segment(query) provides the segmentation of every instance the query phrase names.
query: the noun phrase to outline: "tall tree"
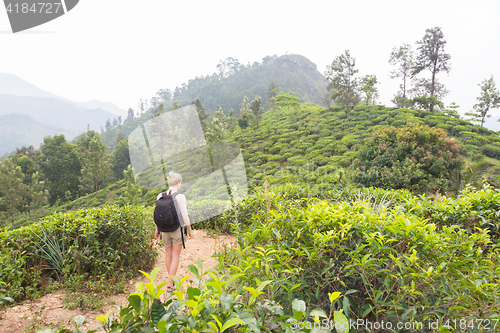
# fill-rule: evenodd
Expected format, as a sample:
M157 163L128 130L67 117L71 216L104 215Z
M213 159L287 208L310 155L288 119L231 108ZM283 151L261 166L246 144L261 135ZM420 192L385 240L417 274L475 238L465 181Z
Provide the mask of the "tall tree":
M226 117L220 107L218 107L215 113L211 123L210 129L207 133L206 135L208 140L211 141L221 141L225 139L226 135L226 130L227 124Z
M42 176L39 172L40 167L35 162L35 161L26 155L22 154L16 154L12 157L17 166L21 167L21 171L24 176L23 182L27 187L27 189L21 206L19 206L19 210L27 214L26 219L32 218L32 213L35 213L35 219L36 217L36 210L46 203L48 193L45 188L45 183L43 180ZM24 151L36 159L36 154L29 154L29 152L23 149L19 149L16 151L20 152Z
M139 115L140 115L145 112L148 108L148 104L147 99L140 98L140 99L138 103L139 112L138 110Z
M49 187L49 195L50 193L49 204L55 204L58 199L60 203L78 197L78 192L79 178L81 175L81 166L80 157L77 151L77 146L67 142L63 134L52 137L48 136L44 138L43 142L40 147L41 154L41 169L46 178L46 183Z
M436 76L438 73L443 71L449 73L450 67L449 61L451 56L445 52L444 48L447 42L444 39L443 31L438 27L433 27L435 28L426 29L426 32L422 40L416 42L419 46L417 49L418 53L416 63L413 74L418 74L424 70L429 70L431 73L431 80L424 79L420 85L427 88L429 96L436 95L437 80ZM430 110L432 113L433 109L433 105L431 105Z
M150 99L150 103L151 107L156 108L160 102L161 102L159 97L158 96L154 96Z
M201 101L200 98L195 98L190 104L195 105L198 115L204 133L208 130L208 120L209 116L206 112L206 110Z
M108 118L106 122L105 127L106 131L110 131L112 128L112 124L110 119Z
M338 103L338 104L346 107L346 112L348 118L350 115L350 107L359 103L360 98L358 92L358 84L359 84L357 76L358 71L355 67L355 59L350 54L348 50L345 50L345 53L335 58L331 65L327 67L325 74L326 77L330 82L327 88L332 92L330 98Z
M244 96L244 98L242 104L240 105L239 112L240 116L245 113L247 113L250 105L249 104L249 100L247 96Z
M12 229L14 229L14 216L16 209L16 207L20 205L27 192L28 186L23 183L24 177L20 167L15 163L14 158L9 158L0 163L0 193L1 195L0 200L7 209L11 217Z
M123 172L131 162L130 161L130 155L129 151L128 142L125 138L124 140L119 141L115 147L113 151L113 160L112 169L115 179L123 179Z
M127 118L126 117L125 122L128 122L133 121L134 117L134 110L131 108L129 108Z
M110 164L111 157L106 151L106 147L99 134L96 133L90 140L88 144L88 148L82 155L81 163L82 167L81 172L81 187L83 191L90 192L97 192L110 176L111 174L111 162Z
M76 145L80 154L82 154L89 149L89 145L91 140L96 136L100 137L98 133L96 131L90 130L86 132L84 132L78 136L75 142Z
M223 77L227 77L232 75L238 71L241 67L242 66L238 59L235 59L231 57L229 57L225 60L220 60L216 67L218 72L219 76Z
M31 144L29 147L23 146L21 148L17 148L15 152L16 155L20 157L24 155L31 159L35 164L39 165L40 151L35 149Z
M24 155L19 156L18 154L14 155L16 159L16 164L21 167L21 170L24 175L24 178L23 183L29 186L31 185L31 181L33 174L39 170L39 166L31 159L28 156Z
M360 90L363 96L362 97L362 101L364 104L371 105L375 105L379 96L377 85L378 83L377 79L375 75L365 75L361 80L360 86Z
M273 108L275 104L275 97L280 93L280 89L278 84L276 81L272 81L269 85L268 89L267 90L267 102L269 106L269 108Z
M136 186L133 170L131 166L132 165L128 165L126 169L123 172L123 178L125 179L126 187L125 195L127 199L127 203L130 204L135 204L138 199L142 196L142 189L137 184Z
M172 98L172 92L170 89L166 88L164 89L160 89L156 94L159 98L161 103L162 102L169 102Z
M261 106L261 97L259 96L255 96L255 98L250 104L250 108L249 108L252 119L254 125L257 129L262 118L264 111L262 107Z
M229 111L228 120L228 124L227 128L230 134L232 134L233 133L235 129L237 124L237 120L234 115L234 110L231 108Z
M399 107L408 107L408 100L407 93L409 86L410 81L414 76L415 56L409 44L404 44L397 49L395 46L392 51L389 59L389 63L397 67L390 72L392 78L401 78L402 82L400 85L401 92L396 95L394 99L395 104Z
M248 127L250 120L250 116L248 111L249 107L248 97L245 96L241 105L240 106L239 110L238 125L241 129L244 129Z
M481 96L476 98L478 102L473 107L474 111L466 114L466 115L471 116L473 122L481 123L480 124L482 128L484 124L485 118L492 116L488 112L492 109L496 108L500 108L500 94L493 79L493 75L487 80L483 80L482 84L478 84L481 88Z
M31 184L28 190L28 197L27 197L29 204L27 208L27 212L33 221L37 219L37 214L38 210L46 203L47 203L47 199L49 195L44 182L41 176L38 171L32 175Z

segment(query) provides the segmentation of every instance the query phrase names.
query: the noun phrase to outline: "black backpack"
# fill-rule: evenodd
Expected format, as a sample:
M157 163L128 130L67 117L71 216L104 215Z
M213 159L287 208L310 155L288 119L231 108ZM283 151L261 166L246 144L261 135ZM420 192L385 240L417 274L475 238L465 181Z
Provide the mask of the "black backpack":
M180 227L182 228L179 217L177 213L174 200L178 193L176 192L171 195L166 192L162 192L162 196L157 200L155 209L154 210L154 221L157 227L159 232L171 232L176 231ZM185 248L183 235L183 231L181 228L181 235L184 249Z

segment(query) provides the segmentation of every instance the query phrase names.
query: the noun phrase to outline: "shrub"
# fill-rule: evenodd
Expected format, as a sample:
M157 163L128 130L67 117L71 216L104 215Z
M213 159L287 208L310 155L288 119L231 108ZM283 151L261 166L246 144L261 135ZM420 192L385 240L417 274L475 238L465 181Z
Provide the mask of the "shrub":
M338 291L347 296L337 301L336 307L342 309L352 318L364 319L374 322L389 321L393 323L403 321L426 322L431 321L493 319L500 310L498 299L500 295L499 272L496 268L500 262L496 248L491 248L490 236L484 230L471 234L460 228L443 226L439 228L415 215L382 207L376 212L368 203L359 201L337 204L318 200L310 202L306 207L279 207L269 212L268 219L254 218L252 223L240 237L239 246L222 258L221 266L226 267L229 274L244 273L249 280L277 280L283 282L270 291L273 299L288 308L293 298L304 299L307 303L327 310L329 304L328 293ZM293 289L293 297L289 295Z
M133 206L106 206L102 208L92 208L64 214L58 213L48 216L29 226L10 231L5 231L0 234L0 255L2 259L0 263L0 280L6 284L7 296L19 301L29 296L43 293L42 276L44 272L52 272L64 281L74 277L91 276L100 276L110 280L127 277L131 268L149 268L154 263L157 253L152 247L153 225L151 211Z
M496 158L500 158L500 147L489 144L487 144L483 146L482 150L483 154L489 157Z
M149 274L141 271L149 280L148 284L136 283L136 292L128 296L128 306L124 308L119 305L120 315L116 318L107 313L96 318L103 323L104 332L158 332L162 333L193 332L257 332L265 331L294 332L299 326L303 332L312 332L320 328L331 329L337 325L339 332L349 332L349 323L347 317L343 314L343 310L337 311L333 309L328 312L318 309L309 310L303 300L294 299L289 315L284 315L283 306L266 298L269 287L275 281L252 281L252 283L242 283L243 273L227 276L221 276L215 271L203 271L201 261L197 260L197 266L189 265L188 269L197 279L188 286L186 282L187 277L181 279L174 277L177 290L166 297L165 304L158 300L166 291L163 283L156 285L154 281L160 269L156 268ZM73 333L84 333L79 329L85 320L85 316L77 316L74 321L76 329ZM42 331L36 333L72 333L69 329L60 330L55 328ZM328 295L332 306L341 294L337 292ZM99 330L93 330L86 333L94 333ZM183 292L185 285L188 292Z
M404 188L416 191L439 191L443 192L451 186L450 172L461 167L461 158L459 154L461 147L455 144L452 139L448 138L444 131L424 125L410 124L403 128L389 127L374 133L372 137L359 152L354 164L354 168L360 171L355 175L356 181L366 186L378 186L386 188Z

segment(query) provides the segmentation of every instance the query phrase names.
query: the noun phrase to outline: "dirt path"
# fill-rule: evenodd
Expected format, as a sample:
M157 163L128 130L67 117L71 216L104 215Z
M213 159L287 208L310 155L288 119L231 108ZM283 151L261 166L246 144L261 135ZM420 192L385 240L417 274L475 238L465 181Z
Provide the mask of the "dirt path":
M119 312L112 305L119 305L126 306L127 302L126 298L130 293L135 291L135 283L139 281L146 282L146 277L140 277L135 280L129 281L128 290L124 293L110 296L105 298L105 308L101 311L97 312L63 309L63 300L66 295L62 292L48 294L35 301L27 301L22 304L8 309L0 310L0 333L8 333L35 332L35 329L45 328L51 325L55 325L64 326L71 329L73 328L72 319L78 315L86 315L86 321L82 328L85 331L101 327L100 322L95 320L96 317L109 311L115 314ZM191 275L187 268L189 264L195 264L197 259L202 259L204 268L215 267L217 260L210 257L217 249L225 244L229 245L235 241L235 237L225 236L219 236L215 238L208 237L205 231L201 230L195 230L193 239L186 242L186 248L181 253L180 263L178 272L178 276L184 276ZM155 265L163 268L155 281L157 284L167 280L168 276L165 266L165 255L163 250L159 249L159 257Z

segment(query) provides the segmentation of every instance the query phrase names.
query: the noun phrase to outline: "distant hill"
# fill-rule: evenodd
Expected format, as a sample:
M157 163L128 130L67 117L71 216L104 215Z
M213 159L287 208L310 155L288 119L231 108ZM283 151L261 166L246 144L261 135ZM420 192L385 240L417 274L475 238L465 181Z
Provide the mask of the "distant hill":
M57 95L47 92L28 82L12 74L6 73L0 73L0 94L23 96L43 97L48 98L59 98Z
M326 90L327 82L325 77L317 70L317 66L305 57L293 54L295 55L284 55L280 57L272 56L265 57L261 63L256 62L250 66L245 66L238 63L231 68L226 68L227 72L216 73L211 76L197 77L175 89L172 100L183 106L190 104L194 99L199 98L209 114L213 114L218 105L227 115L231 107L235 112L235 117L239 116L239 108L245 96L251 101L256 95L261 97L263 107L267 101L267 91L270 83L274 80L278 83L280 90L299 97L302 103L312 102L321 105ZM112 148L116 143L117 134L122 131L127 137L134 128L151 119L151 108L138 118L103 133L102 138L108 148ZM166 102L167 110L171 108L170 100Z
M33 97L52 98L66 102L80 109L101 109L110 113L113 114L113 117L118 116L127 117L127 110L124 110L111 103L98 101L96 100L84 102L76 102L43 90L33 84L26 81L13 74L5 73L0 73L0 94L4 95L27 96Z
M24 145L39 146L44 136L64 133L68 141L80 133L86 131L88 127L99 132L108 119L112 120L120 115L124 119L127 113L111 103L92 101L81 103L72 101L43 90L32 84L12 74L0 73L0 156ZM33 132L28 129L33 126Z
M0 156L15 151L16 148L32 145L36 148L43 142L43 138L48 135L63 134L68 138L74 137L79 134L79 132L55 127L35 121L34 119L26 115L16 114L11 114L7 115L0 115Z
M112 103L107 102L103 102L96 100L91 100L93 101L81 102L70 102L74 105L80 108L87 109L101 109L108 112L121 117L124 118L127 116L127 110L120 109L119 107Z
M262 63L256 62L252 65L248 66L232 63L232 67L223 72L209 76L195 78L175 89L172 99L183 106L188 104L198 96L209 113L213 113L218 105L227 114L232 107L237 112L245 96L251 100L257 95L262 98L262 106L267 100L267 90L271 81L277 81L281 91L300 97L301 102L313 102L321 105L326 90L327 82L325 77L317 70L317 66L305 57L293 54L274 57L269 56L263 59Z
M69 103L58 99L51 98L24 96L6 95L0 94L0 115L15 114L24 114L30 116L36 121L52 126L78 132L86 131L88 124L92 130L100 130L100 127L105 125L107 118L113 119L116 116L101 109L84 110L80 109Z

